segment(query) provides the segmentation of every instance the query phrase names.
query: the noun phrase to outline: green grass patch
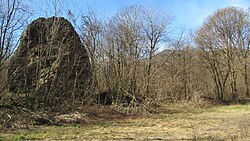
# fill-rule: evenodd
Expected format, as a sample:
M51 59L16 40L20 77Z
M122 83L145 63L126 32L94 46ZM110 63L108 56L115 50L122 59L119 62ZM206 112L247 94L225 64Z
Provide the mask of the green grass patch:
M221 110L231 110L244 111L250 111L250 105L249 104L247 105L240 105L226 106L221 107Z
M250 111L250 104L245 104L243 105L232 105L222 106L218 106L208 109L207 112L221 112L234 111L232 110L239 111L247 111L245 112Z

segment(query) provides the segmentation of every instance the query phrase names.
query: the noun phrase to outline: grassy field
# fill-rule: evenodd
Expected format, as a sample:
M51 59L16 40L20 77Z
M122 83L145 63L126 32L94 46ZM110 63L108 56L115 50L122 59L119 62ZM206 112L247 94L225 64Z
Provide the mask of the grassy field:
M219 106L207 109L193 110L179 113L169 114L156 114L142 118L128 119L120 121L115 121L103 122L86 125L64 126L41 126L30 129L13 131L0 134L0 140L213 140L217 141L230 140L232 141L237 140L243 140L250 141L250 105L232 105L230 106Z

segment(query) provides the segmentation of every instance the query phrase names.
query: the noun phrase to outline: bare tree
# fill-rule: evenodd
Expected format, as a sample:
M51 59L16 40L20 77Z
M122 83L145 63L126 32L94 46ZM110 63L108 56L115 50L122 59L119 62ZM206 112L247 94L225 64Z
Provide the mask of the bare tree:
M118 12L116 16L109 22L107 31L106 35L107 48L108 66L107 70L109 71L107 74L109 82L106 84L111 83L109 87L114 90L121 93L127 94L131 96L139 93L138 81L141 79L138 76L138 68L139 64L142 54L142 50L144 43L144 38L142 35L142 26L141 22L142 18L142 7L138 5L134 5L127 7Z
M53 16L58 17L63 15L66 9L65 8L65 1L63 0L45 0L44 5L43 4L41 8L40 6L42 5L38 5L38 7L41 12L42 13L47 17Z
M249 36L249 16L245 11L235 7L230 7L228 8L220 9L207 18L200 29L197 31L195 40L198 47L203 51L202 56L206 61L207 67L211 74L215 83L216 87L216 91L217 95L220 100L224 100L224 93L226 88L227 80L230 85L232 99L235 100L238 98L237 86L237 80L239 73L239 60L237 56L238 51L247 49L247 44ZM247 81L244 83L248 83Z
M157 52L160 47L162 48L166 46L166 39L168 34L171 18L169 14L161 14L157 12L139 5L132 5L122 9L110 20L106 26L104 37L105 37L103 46L104 45L106 56L104 60L106 65L104 71L106 83L106 90L109 91L114 92L118 95L124 95L128 96L133 99L146 99L150 101L157 97L160 98L160 85L156 85L161 82L157 77L157 71L162 67L164 63L157 64L153 59Z
M147 45L146 51L147 49L147 60L146 79L146 93L149 94L149 89L151 76L152 68L152 59L156 52L158 48L157 48L160 42L164 41L164 39L166 39L168 29L166 28L170 25L171 21L171 16L168 14L164 13L164 15L152 10L148 9L147 9L143 12L145 12L143 24L143 31L145 32L145 36L147 44L146 47Z
M93 93L99 93L102 91L103 87L101 72L102 63L101 62L103 54L104 53L103 50L102 45L103 47L103 37L104 29L102 20L98 18L96 13L92 11L90 11L84 15L82 15L81 20L80 32L83 43L88 53L90 59L91 69L91 82Z
M5 83L7 78L6 73L7 63L17 46L19 41L20 32L24 27L27 23L28 18L32 15L31 14L28 10L28 8L25 4L24 1L18 0L0 0L0 80L1 80L0 84L0 88L1 94L6 88Z
M0 10L1 8L0 15L0 70L2 69L4 64L9 58L13 52L16 47L17 47L19 35L19 30L23 29L24 27L27 23L27 21L30 16L30 14L28 10L26 5L20 0L1 0L0 3Z
M175 97L179 100L183 100L182 99L186 100L190 99L191 91L192 81L191 80L192 78L191 73L193 70L193 64L198 63L194 60L196 52L193 48L192 50L192 39L188 39L187 37L189 36L184 37L184 35L181 35L179 39L173 43L173 45L177 50L177 52L175 54L176 58L174 61L176 68L177 66L176 75L178 79L179 77L179 82L176 84L181 86L179 88L178 86L179 92L177 92L177 97Z
M246 97L250 97L249 78L249 61L250 43L250 34L249 36L250 30L250 12L249 14L250 10L249 8L247 12L243 12L239 15L242 17L234 20L238 20L239 28L238 26L238 31L237 31L240 36L238 39L237 43L239 44L239 48L240 48L238 52L239 62L240 60L241 64L243 67L242 71L243 73L245 88L245 95Z

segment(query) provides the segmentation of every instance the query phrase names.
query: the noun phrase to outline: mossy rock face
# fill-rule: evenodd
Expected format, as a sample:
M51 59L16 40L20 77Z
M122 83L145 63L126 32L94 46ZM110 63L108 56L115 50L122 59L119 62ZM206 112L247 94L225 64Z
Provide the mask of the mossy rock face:
M41 95L50 95L58 97L71 96L77 97L83 94L87 84L86 84L89 77L89 59L86 50L82 45L80 38L69 21L60 17L52 17L47 19L43 18L39 18L31 23L22 34L19 45L10 61L8 69L8 83L9 91L16 92L20 90L34 91Z

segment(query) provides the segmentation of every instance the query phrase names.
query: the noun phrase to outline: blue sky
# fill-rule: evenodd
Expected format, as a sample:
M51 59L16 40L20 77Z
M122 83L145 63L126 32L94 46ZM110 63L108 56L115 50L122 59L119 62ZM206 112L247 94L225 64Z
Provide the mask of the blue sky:
M96 11L100 17L110 18L120 9L133 4L139 4L147 7L154 8L160 11L169 12L173 15L174 19L172 25L176 27L184 27L188 29L195 29L199 27L204 19L206 17L212 12L220 8L231 6L237 6L242 8L246 8L250 7L250 0L61 0L63 3L62 7L67 11L69 9L77 16L81 15L81 13L84 13L90 9ZM51 0L33 0L32 7L35 9L36 13L35 17L45 16L51 16L44 13L48 7L51 7Z

